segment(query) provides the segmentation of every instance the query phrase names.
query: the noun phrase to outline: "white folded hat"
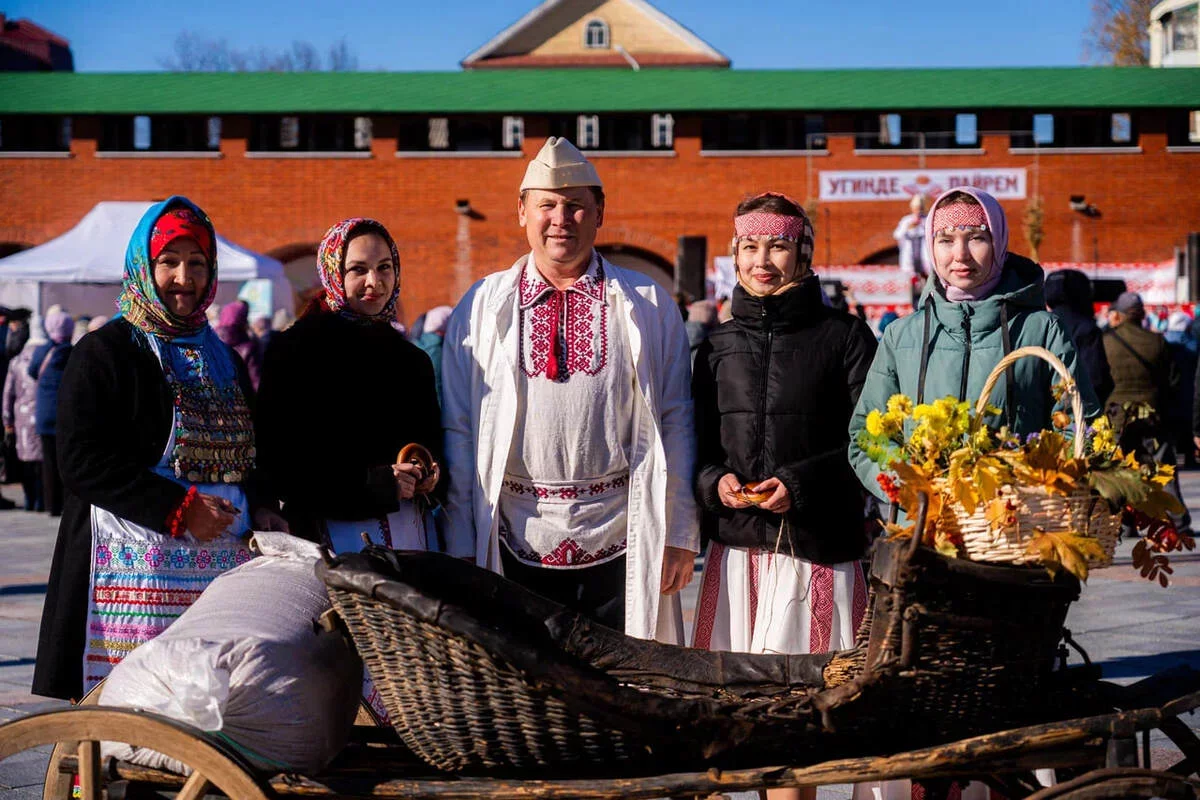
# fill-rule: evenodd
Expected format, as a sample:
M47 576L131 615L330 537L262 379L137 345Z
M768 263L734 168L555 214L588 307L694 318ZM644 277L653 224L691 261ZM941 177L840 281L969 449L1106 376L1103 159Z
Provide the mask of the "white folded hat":
M530 162L519 190L536 189L553 190L574 187L602 187L602 183L595 168L573 144L564 137L549 137L535 158Z

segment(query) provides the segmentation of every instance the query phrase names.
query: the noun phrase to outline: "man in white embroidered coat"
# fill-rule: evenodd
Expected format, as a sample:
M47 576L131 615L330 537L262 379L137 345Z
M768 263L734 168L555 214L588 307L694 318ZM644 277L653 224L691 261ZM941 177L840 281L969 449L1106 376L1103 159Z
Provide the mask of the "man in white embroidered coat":
M680 312L666 291L646 277L611 265L592 248L604 215L604 189L593 165L566 139L551 137L529 165L520 189L517 213L532 249L510 268L479 281L461 300L447 324L443 349L443 418L450 485L444 527L447 549L633 636L683 644L679 592L690 580L699 543L697 510L690 488L695 458L688 341Z

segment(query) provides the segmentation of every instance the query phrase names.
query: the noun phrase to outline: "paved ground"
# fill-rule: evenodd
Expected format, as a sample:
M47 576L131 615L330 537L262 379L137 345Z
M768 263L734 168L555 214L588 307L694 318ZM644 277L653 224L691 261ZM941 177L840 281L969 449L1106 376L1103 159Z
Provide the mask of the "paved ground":
M1176 571L1171 588L1164 590L1141 579L1128 564L1130 543L1121 545L1116 566L1094 573L1080 600L1072 607L1067 625L1109 678L1126 683L1178 664L1188 664L1200 670L1200 552L1173 558ZM44 514L0 510L0 722L64 705L29 694L38 628L57 523ZM0 762L0 800L40 799L46 756L45 752L28 752ZM1183 473L1184 495L1193 514L1200 515L1200 472ZM848 787L830 787L819 792L822 800L849 797ZM1155 761L1170 759L1169 746L1157 743ZM689 611L695 605L695 580L684 599ZM12 486L2 489L5 496L13 499L20 490ZM1200 720L1194 714L1188 721L1195 728L1200 728Z

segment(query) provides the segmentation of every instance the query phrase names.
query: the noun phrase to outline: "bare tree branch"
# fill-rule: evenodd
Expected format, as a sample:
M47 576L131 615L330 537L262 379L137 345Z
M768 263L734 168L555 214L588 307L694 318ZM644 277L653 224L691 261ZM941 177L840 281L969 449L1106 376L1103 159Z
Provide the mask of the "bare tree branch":
M182 72L278 72L319 71L323 69L321 57L316 47L308 41L296 41L286 50L274 51L262 46L244 49L230 48L225 39L211 39L195 32L182 32L175 39L173 53L159 57L158 62L164 69ZM349 48L344 38L329 48L328 68L332 71L353 71L357 69L357 58Z
M297 41L292 44L290 53L292 61L292 71L312 72L321 70L320 58L315 47L310 43Z
M1128 66L1149 64L1149 37L1148 30L1151 10L1158 0L1093 0L1091 21L1084 38L1084 57L1088 62Z
M356 71L358 67L358 59L350 50L345 37L330 46L328 57L328 67L330 71Z
M174 41L174 51L171 56L160 58L159 62L164 68L173 71L198 72L218 72L231 70L231 54L225 40L217 40L207 39L195 33L181 32Z

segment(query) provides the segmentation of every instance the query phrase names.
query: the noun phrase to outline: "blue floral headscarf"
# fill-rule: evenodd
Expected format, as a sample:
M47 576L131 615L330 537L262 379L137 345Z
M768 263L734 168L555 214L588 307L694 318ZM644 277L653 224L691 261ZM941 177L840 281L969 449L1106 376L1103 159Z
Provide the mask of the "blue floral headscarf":
M127 245L122 290L117 304L122 316L140 330L165 340L197 333L207 325L206 310L214 300L217 288L217 268L215 231L209 218L199 207L183 196L173 196L147 209ZM208 229L213 246L209 262L209 279L205 293L191 314L186 317L178 317L169 310L159 296L154 282L153 265L150 255L150 241L156 224L161 217L177 208L184 208L192 212Z

